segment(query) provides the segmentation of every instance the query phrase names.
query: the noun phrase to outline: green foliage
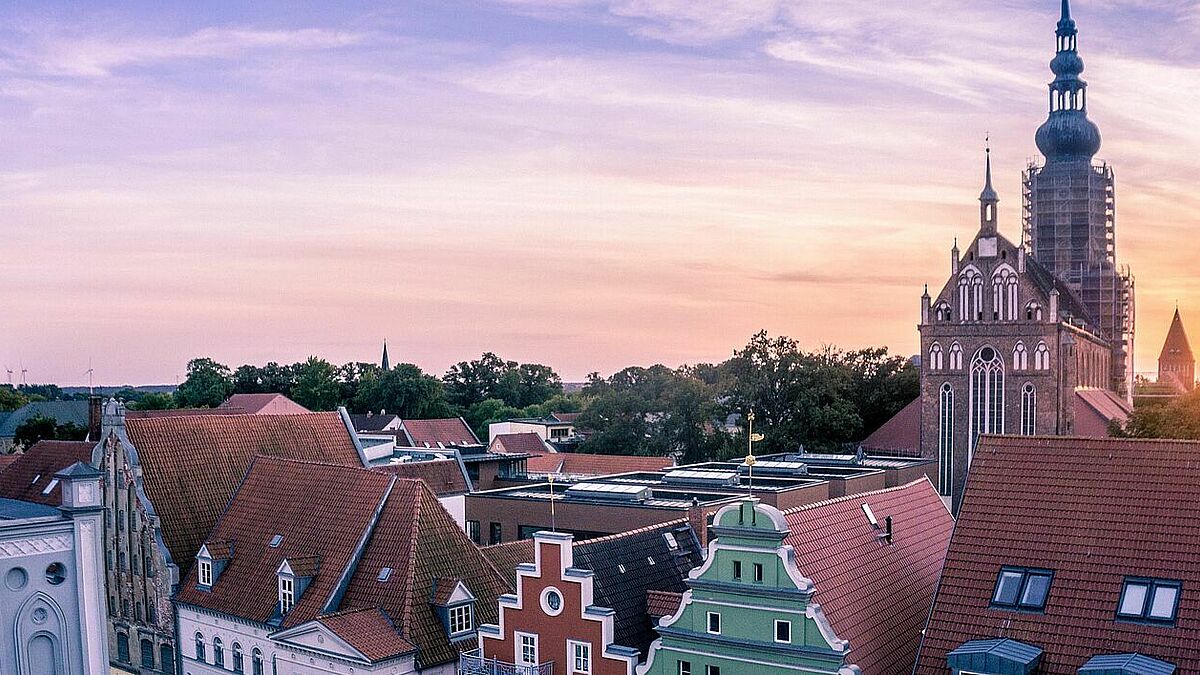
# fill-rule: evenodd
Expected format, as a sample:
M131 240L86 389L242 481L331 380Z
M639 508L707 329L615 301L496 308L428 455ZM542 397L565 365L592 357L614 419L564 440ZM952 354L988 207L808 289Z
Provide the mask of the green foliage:
M1124 425L1114 423L1110 428L1110 434L1120 437L1200 440L1200 388L1164 403L1138 404Z
M31 402L44 401L66 400L70 397L66 397L59 386L52 384L34 384L30 385L20 385L17 390Z
M489 351L475 361L464 361L452 366L443 377L447 402L464 410L489 399L497 399L514 408L520 408L542 403L563 392L561 379L550 367L539 364L519 364L514 361L506 361Z
M294 368L296 383L289 396L302 406L315 411L326 411L336 409L341 401L341 388L338 369L325 360L310 356L308 360Z
M11 411L20 408L29 403L29 399L22 393L7 385L0 386L0 411Z
M80 441L86 439L88 428L70 422L59 424L53 419L39 414L26 420L16 427L14 431L14 444L22 448L27 449L40 440L65 440Z
M143 394L133 399L124 398L127 402L127 408L133 410L162 410L175 408L175 401L173 397L170 393L159 393L156 392ZM118 393L117 397L122 398Z
M451 416L454 412L444 397L442 380L424 373L415 364L400 364L385 372L377 369L366 372L361 379L354 402L355 410L386 410L403 418L421 419Z
M190 361L187 366L187 378L178 388L173 396L180 407L217 407L233 392L231 379L232 373L228 367L209 358L198 358Z

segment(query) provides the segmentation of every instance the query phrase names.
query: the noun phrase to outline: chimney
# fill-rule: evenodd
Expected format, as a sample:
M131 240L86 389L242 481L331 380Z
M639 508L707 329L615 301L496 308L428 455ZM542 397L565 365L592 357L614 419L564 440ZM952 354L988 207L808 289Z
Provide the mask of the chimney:
M101 437L105 436L111 431L115 431L119 430L119 433L124 433L125 421L125 407L122 402L114 398L110 398L104 405L101 417Z
M95 395L90 395L88 399L88 433L87 440L93 442L99 442L102 424L103 397Z
M697 498L693 497L692 503L688 509L688 520L698 539L702 550L706 550L708 542L708 527L707 516L700 504Z
M888 544L893 544L893 523L892 516L888 515L885 519L886 527L886 540Z

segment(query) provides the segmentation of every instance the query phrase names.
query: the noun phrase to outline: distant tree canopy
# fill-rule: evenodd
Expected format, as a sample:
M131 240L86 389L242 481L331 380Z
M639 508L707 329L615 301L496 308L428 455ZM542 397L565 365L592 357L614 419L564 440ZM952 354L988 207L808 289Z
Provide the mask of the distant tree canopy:
M628 367L605 378L594 372L580 393L564 394L561 377L547 365L506 360L491 352L451 366L441 378L424 372L415 364L401 363L386 371L371 363L347 363L339 367L315 356L296 364L243 365L233 369L206 357L188 363L188 377L171 400L142 395L142 405L217 406L232 393L280 392L312 410L330 410L343 406L354 412L384 411L408 418L462 416L481 438L487 438L488 424L512 418L541 418L557 412L580 412L576 426L588 434L582 451L614 454L677 455L684 463L741 456L746 452L745 413L752 409L756 412L755 430L766 437L755 446L758 453L795 451L802 445L814 450L836 450L871 433L919 394L918 372L905 358L892 356L883 348L844 352L830 347L806 353L792 339L759 333L725 362L673 368L661 365Z
M1124 424L1115 424L1109 429L1112 435L1120 437L1200 440L1200 388L1164 403L1143 405L1138 405Z
M15 410L24 406L29 402L29 398L9 385L0 386L0 412Z
M80 441L85 440L88 432L87 427L68 422L59 424L52 418L37 415L26 420L16 427L14 431L14 444L22 448L27 449L40 440L61 440Z

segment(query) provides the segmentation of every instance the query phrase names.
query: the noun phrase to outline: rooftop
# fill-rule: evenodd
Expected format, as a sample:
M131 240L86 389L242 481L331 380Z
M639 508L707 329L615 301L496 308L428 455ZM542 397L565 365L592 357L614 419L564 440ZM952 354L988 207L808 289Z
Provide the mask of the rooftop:
M0 497L38 503L54 507L59 506L62 502L61 487L54 475L77 462L90 463L95 443L83 441L58 441L42 440L32 446L22 454L14 456L14 461L0 473Z
M218 407L232 409L245 414L265 415L296 414L310 413L311 411L280 393L248 393L244 394L233 394Z
M426 447L435 448L440 447L481 445L478 439L462 417L456 418L430 419L419 420L407 419L402 421L402 429L409 445L413 447Z

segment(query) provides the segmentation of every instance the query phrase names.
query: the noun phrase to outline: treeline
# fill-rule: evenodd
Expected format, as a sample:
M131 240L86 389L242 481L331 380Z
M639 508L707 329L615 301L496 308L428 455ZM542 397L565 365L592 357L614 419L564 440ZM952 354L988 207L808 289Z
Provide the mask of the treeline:
M461 416L486 440L488 424L514 417L541 417L553 412L582 412L576 424L589 435L580 452L654 455L679 454L683 462L735 456L745 452L745 411L756 411L755 431L765 435L755 452L795 451L801 444L812 450L834 450L865 437L919 395L919 374L906 358L889 355L884 347L845 352L831 347L812 352L802 351L793 339L759 333L725 362L669 368L663 365L627 368L605 378L593 372L580 393L564 394L561 377L547 365L504 360L492 353L456 364L439 378L413 364L401 363L385 371L376 364L350 363L338 366L316 357L294 364L242 365L235 369L203 357L188 363L187 378L173 395L147 394L130 404L131 408L214 407L234 393L280 392L311 410L332 410L343 405L352 412L385 411L409 418Z
M1177 439L1200 440L1200 388L1164 402L1151 402L1137 405L1127 420L1122 424L1114 421L1109 430L1111 436L1129 438Z

